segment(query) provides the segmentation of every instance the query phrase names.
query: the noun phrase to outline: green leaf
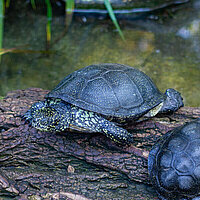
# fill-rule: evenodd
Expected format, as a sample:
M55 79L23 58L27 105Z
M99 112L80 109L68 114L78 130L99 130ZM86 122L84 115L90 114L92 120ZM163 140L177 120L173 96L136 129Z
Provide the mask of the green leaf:
M6 8L8 8L10 4L10 0L6 0L5 5Z
M36 8L35 0L31 0L31 4L33 9L37 9Z
M75 5L75 1L73 0L66 0L65 8L66 16L66 27L67 27L71 24L72 18L73 13Z
M118 31L122 39L125 40L123 33L121 30L116 18L112 7L109 0L104 0L104 3L111 19Z
M45 0L45 2L47 6L47 18L46 31L47 37L46 35L47 39L47 43L49 46L49 44L51 40L51 28L52 14L52 7L50 1L51 0Z
M72 14L74 10L74 6L75 4L74 0L66 0L66 13L68 14Z

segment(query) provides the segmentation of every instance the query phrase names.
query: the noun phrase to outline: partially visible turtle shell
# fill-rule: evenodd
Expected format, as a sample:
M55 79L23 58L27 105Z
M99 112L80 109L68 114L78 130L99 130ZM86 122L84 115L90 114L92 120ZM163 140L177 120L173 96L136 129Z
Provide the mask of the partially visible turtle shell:
M159 196L163 200L168 199L168 200L191 199L198 196L200 199L200 118L196 120L186 124L171 131L161 138L159 142L155 144L150 152L148 161L148 165L150 178Z
M64 100L64 101L77 106L83 109L95 112L107 116L112 116L122 118L132 117L133 118L137 118L143 115L156 106L165 100L166 96L160 92L150 78L145 74L137 69L125 65L117 64L110 64L103 64L91 65L74 72L63 79L50 93L46 95L46 98L58 98Z

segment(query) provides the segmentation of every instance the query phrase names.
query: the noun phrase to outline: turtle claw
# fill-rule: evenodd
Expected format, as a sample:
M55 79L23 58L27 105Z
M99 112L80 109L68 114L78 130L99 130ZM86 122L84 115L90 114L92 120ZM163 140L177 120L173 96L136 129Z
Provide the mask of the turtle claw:
M29 109L25 114L21 116L22 120L26 120L24 122L24 124L28 124L31 125L32 123L31 124L32 120L32 117L31 112Z

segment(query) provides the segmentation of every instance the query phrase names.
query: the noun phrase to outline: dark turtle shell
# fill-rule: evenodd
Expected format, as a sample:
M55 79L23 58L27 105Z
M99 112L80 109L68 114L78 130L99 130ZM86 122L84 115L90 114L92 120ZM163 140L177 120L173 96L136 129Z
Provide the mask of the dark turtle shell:
M200 199L200 118L196 120L186 124L171 131L166 134L159 142L155 144L150 152L148 161L148 165L150 178L160 198L163 200L167 199L170 200L191 199L198 196Z
M91 65L74 72L63 79L50 93L46 95L46 98L58 98L64 101L77 106L83 109L95 112L107 116L112 116L121 118L125 118L129 117L136 118L143 115L153 108L165 100L165 95L160 92L150 78L145 74L137 69L125 65L117 64L109 64L103 64Z

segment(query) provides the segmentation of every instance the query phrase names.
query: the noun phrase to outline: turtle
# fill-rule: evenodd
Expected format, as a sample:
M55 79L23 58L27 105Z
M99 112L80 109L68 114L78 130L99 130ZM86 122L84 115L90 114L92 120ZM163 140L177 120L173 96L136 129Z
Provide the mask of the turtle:
M148 166L149 176L152 183L155 188L158 195L161 200L200 200L200 118L195 120L178 127L168 132L154 145L149 154L148 161Z
M133 135L123 128L124 123L129 123L133 121L138 121L144 118L148 118L154 116L158 113L174 112L183 105L183 100L179 92L173 89L167 89L164 95L160 92L149 76L137 69L126 65L113 63L105 63L101 64L93 64L72 73L67 76L51 91L45 96L45 100L33 104L29 110L25 113L24 118L34 127L42 131L57 132L61 132L67 130L74 130L84 132L99 132L104 134L116 142L123 144L131 143L133 140Z

